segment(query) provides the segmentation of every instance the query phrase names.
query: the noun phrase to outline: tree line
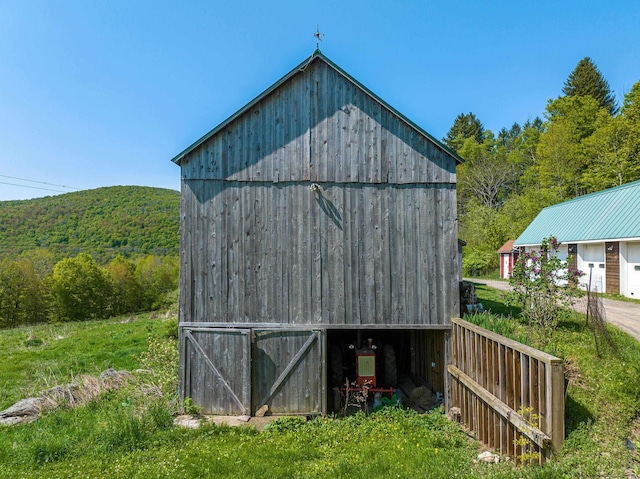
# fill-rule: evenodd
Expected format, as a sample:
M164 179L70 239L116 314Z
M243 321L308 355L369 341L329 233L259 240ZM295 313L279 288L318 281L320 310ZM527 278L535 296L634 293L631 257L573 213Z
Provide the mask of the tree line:
M82 252L90 252L93 258L101 264L108 262L119 254L125 257L133 257L148 254L162 256L178 255L180 193L173 190L135 186L114 186L80 191L36 199L0 202L0 259L7 257L16 257L23 252L43 247L55 254L58 260Z
M52 253L44 248L23 253L16 259L7 258L0 260L0 327L5 328L45 322L77 321L99 319L130 313L153 310L166 306L176 299L175 293L178 283L179 263L176 257L141 256L134 260L117 256L102 268L89 254L82 253L74 257L68 257L56 262Z
M581 60L565 82L560 97L548 101L543 119L537 117L522 124L515 123L509 128L502 128L496 135L485 127L473 113L459 114L443 141L466 161L458 167L458 208L460 237L467 242L463 256L464 274L487 274L499 267L497 251L508 239L516 239L544 207L576 197L640 179L640 80L625 95L619 107L608 83L592 60L588 57Z

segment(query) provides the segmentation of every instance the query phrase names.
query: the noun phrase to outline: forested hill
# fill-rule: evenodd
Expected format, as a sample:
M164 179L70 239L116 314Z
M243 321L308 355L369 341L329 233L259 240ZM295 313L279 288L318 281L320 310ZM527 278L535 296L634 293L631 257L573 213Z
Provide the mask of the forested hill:
M58 258L83 252L91 254L98 262L105 263L118 254L128 257L140 254L177 255L179 239L179 213L180 195L178 191L158 188L134 186L114 186L76 192L56 196L27 200L0 202L0 258L14 257L23 252L40 248L50 250Z

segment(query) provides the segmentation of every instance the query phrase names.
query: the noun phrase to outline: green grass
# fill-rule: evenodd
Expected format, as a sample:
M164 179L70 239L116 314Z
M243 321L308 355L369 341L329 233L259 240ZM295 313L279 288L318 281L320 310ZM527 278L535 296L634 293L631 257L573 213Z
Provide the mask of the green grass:
M137 356L148 347L148 337L161 334L164 320L150 318L148 313L131 318L121 318L105 321L74 322L61 324L34 326L0 331L0 410L4 409L18 400L35 394L51 386L70 382L76 375L85 373L97 375L108 368L131 370L139 367Z
M438 412L425 415L393 409L383 410L368 417L360 414L339 421L328 418L318 418L314 420L283 420L261 434L248 427L235 428L208 426L195 431L172 428L154 428L151 421L141 418L136 426L131 426L129 413L112 398L93 414L86 408L54 414L35 424L12 429L0 439L3 468L0 477L168 477L177 478L210 477L248 478L257 477L314 477L323 478L346 477L361 478L384 477L466 477L475 467L472 461L477 448L459 429ZM17 451L10 444L21 443Z
M508 292L495 289L486 286L486 285L474 283L478 297L485 311L497 316L516 317L520 314L521 310L519 306L507 304L509 294Z
M620 301L638 304L640 304L640 299L632 298L619 294L599 293L595 293L605 298Z
M360 414L339 420L322 416L313 420L289 418L279 420L262 433L248 427L232 428L209 425L193 431L172 426L176 396L166 392L162 398L141 373L125 388L103 393L101 397L75 409L62 408L49 412L32 424L0 428L0 478L168 477L177 478L206 477L283 477L327 478L418 477L564 478L579 477L624 477L625 469L640 472L637 459L625 446L626 437L635 441L634 428L640 433L640 344L619 330L611 329L618 352L608 350L602 359L596 358L592 335L579 316L562 323L548 351L568 360L571 374L566 411L567 438L561 456L542 467L518 467L511 462L487 465L474 463L479 446L438 411L426 415L390 408L368 416ZM142 316L131 322L115 320L34 327L0 332L1 359L0 383L6 385L3 402L5 406L45 383L63 383L76 374L99 372L110 366L119 369L149 368L149 359L171 373L176 364L163 359L161 344L174 348L176 339L167 339L167 321ZM499 333L526 342L526 328L514 317L484 314L468 318ZM482 287L477 290L482 302L500 308L501 293ZM43 343L26 346L27 340L41 339ZM40 366L41 361L48 363L47 370Z

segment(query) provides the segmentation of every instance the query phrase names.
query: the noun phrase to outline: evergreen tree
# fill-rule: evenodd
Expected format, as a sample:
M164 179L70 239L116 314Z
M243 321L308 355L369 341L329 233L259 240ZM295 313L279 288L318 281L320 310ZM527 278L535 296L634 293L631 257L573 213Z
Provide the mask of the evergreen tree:
M571 97L576 96L592 96L598 103L600 107L606 108L609 113L613 115L617 112L617 108L615 98L608 83L591 59L586 57L581 60L565 82L563 92L567 96Z
M454 121L452 126L446 136L443 140L448 147L457 152L462 147L466 140L470 138L474 139L476 143L482 143L484 139L484 126L476 116L471 112L467 114L459 114Z

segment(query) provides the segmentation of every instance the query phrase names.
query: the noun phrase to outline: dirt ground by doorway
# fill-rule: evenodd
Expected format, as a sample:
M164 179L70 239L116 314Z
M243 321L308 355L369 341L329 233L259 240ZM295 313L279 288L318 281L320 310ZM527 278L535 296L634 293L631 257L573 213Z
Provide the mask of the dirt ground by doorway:
M224 425L232 427L245 426L250 426L254 427L259 431L263 430L270 423L280 418L293 416L272 415L260 417L240 416L208 415L195 416L187 415L181 415L174 418L174 424L178 426L194 429L198 428L203 423L212 423L219 426Z

